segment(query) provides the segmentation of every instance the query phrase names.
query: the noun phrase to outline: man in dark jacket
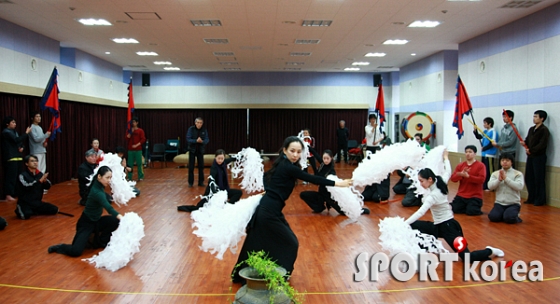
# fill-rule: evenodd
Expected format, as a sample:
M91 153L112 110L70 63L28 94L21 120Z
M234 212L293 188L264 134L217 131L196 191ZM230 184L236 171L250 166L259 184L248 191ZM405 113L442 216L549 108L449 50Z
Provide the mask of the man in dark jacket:
M546 188L545 183L546 165L547 157L546 152L550 134L548 128L543 124L547 117L547 113L543 110L537 110L533 116L533 122L536 124L530 128L526 138L522 145L526 146L527 162L525 176L525 182L528 192L528 198L525 203L537 206L541 206L546 204Z
M187 145L188 143L189 159L189 169L188 182L190 187L192 187L194 182L194 170L195 158L197 159L199 176L198 183L199 186L204 186L204 157L205 147L209 141L208 133L206 129L207 128L203 128L203 119L199 117L195 119L195 125L190 127L189 128L186 135Z
M28 155L23 159L27 168L19 175L18 184L17 183L18 200L15 212L17 217L24 220L28 219L32 216L37 215L54 215L58 213L58 207L52 204L48 203L42 201L44 190L48 190L51 186L51 182L47 179L48 173L44 174L38 170L38 160L36 156L32 155Z
M349 131L345 126L345 121L341 120L337 129L337 153L339 153L338 157L336 161L337 163L341 163L340 162L343 157L345 162L348 162L348 147Z
M7 201L15 201L16 191L16 187L18 176L23 171L22 161L23 143L28 140L28 135L31 131L30 127L26 128L26 133L21 136L19 136L15 129L16 127L16 121L12 116L8 116L3 119L2 144L2 160L5 177L4 182L4 191Z
M78 169L79 194L81 198L79 202L80 205L85 206L87 198L89 194L90 189L87 185L89 184L90 180L88 179L93 173L97 165L97 153L93 149L89 149L91 150L86 151L85 156L86 161L81 164Z

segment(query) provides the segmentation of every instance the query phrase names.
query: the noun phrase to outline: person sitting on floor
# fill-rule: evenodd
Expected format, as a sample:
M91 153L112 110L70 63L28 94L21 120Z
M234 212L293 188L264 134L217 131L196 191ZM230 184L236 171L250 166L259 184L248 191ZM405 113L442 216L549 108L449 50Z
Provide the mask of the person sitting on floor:
M188 205L178 206L178 211L192 212L204 206L208 201L211 196L221 190L227 191L228 195L228 203L234 204L242 197L242 191L238 189L231 189L229 186L227 172L227 164L235 160L234 158L225 158L226 153L222 148L216 151L214 160L210 170L209 182L205 190L205 192L201 200L195 205Z
M379 183L375 183L371 185L366 186L362 194L364 201L372 201L377 203L388 200L390 193L390 173L385 179Z
M451 181L455 182L459 182L459 186L457 194L451 203L454 214L480 215L484 214L481 210L483 202L483 184L485 180L486 170L485 166L480 162L476 160L477 147L473 145L469 145L465 147L465 153L466 161L459 163L451 176Z
M51 185L50 181L47 179L48 173L44 174L38 170L38 158L33 155L29 155L23 158L26 168L19 176L17 186L18 200L15 212L16 216L20 219L26 220L35 215L53 215L57 214L59 210L58 207L52 204L42 201L44 190L50 189Z
M520 192L524 186L524 178L522 173L512 168L512 165L514 161L513 155L509 154L502 154L500 157L500 163L503 169L496 171L492 174L488 183L488 189L496 191L495 205L488 215L490 222L502 222L513 224L523 222L519 216L520 208Z

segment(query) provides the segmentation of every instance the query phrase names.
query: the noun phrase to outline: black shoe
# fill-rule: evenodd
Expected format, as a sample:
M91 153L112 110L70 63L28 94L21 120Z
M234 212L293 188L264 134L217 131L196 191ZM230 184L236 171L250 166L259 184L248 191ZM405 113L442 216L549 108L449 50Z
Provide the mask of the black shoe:
M49 247L48 250L49 255L50 253L57 252L57 251L61 246L63 244L57 244L59 245L54 245Z
M202 182L200 182L199 181L198 186L203 187L206 185Z
M81 198L79 202L78 202L81 206L85 206L86 204L86 200L82 199Z
M517 223L522 223L523 221L519 216L517 219Z
M367 208L362 208L362 214L370 214L370 210Z
M193 186L193 184L191 183L189 183L189 187L192 188Z

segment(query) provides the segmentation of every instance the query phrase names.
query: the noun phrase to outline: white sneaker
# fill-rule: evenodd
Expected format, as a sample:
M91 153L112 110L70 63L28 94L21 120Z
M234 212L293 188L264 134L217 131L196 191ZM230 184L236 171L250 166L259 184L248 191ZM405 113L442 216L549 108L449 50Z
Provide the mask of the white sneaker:
M505 255L505 254L501 249L490 247L492 246L487 246L486 248L491 250L492 252L491 258L492 257L504 257Z

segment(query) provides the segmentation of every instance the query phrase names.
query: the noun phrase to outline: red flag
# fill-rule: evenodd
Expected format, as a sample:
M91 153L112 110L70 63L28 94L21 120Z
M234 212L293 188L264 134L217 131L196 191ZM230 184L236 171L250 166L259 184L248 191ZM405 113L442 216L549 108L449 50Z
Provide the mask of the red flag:
M458 75L457 82L456 105L455 110L455 114L452 126L458 128L457 133L459 140L463 136L464 130L462 124L462 117L472 111L472 105L468 96L466 89L459 76Z
M50 140L53 141L56 137L56 133L61 133L61 126L60 115L59 102L58 93L59 95L58 82L58 72L55 66L52 73L46 88L43 94L41 101L41 110L49 109L53 116L49 130L51 134Z
M131 78L128 88L128 102L127 121L127 130L130 135L132 132L132 121L134 109L133 87L132 83L132 80Z
M385 118L384 113L385 115L384 97L382 83L381 81L379 84L378 94L375 107L375 113L376 111L379 119L379 126L382 127L385 120Z

